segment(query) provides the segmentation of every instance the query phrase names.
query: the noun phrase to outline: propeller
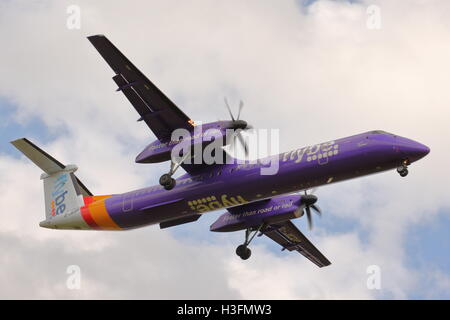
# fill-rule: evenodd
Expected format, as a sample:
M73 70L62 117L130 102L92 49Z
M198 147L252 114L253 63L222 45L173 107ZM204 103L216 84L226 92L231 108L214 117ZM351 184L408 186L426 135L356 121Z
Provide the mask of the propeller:
M302 195L301 200L302 204L304 204L305 208L304 209L308 220L308 224L310 231L313 227L311 208L317 215L321 216L322 212L320 208L315 203L317 202L318 198L313 194L308 194L306 190L305 190L303 195Z
M245 155L248 156L248 147L246 142L241 133L242 130L252 129L252 126L247 123L246 121L242 120L240 120L240 115L243 108L244 104L242 100L240 100L238 113L236 119L234 116L228 103L228 101L226 97L225 96L224 100L232 121L231 122L231 126L228 128L235 130L235 132L233 136L233 139L231 144L234 145L235 143L236 138L237 138L243 147L245 152Z

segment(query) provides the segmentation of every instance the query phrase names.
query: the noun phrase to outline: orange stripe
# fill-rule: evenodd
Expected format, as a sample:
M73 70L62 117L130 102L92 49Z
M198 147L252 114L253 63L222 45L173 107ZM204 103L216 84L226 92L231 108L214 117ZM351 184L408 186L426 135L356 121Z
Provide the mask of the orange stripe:
M103 200L98 200L89 205L89 210L91 214L92 218L95 222L101 229L108 230L121 230L121 228L112 220L107 211L105 205L105 201Z
M90 211L88 206L84 206L80 208L81 214L86 223L93 229L99 229L99 227L93 219Z

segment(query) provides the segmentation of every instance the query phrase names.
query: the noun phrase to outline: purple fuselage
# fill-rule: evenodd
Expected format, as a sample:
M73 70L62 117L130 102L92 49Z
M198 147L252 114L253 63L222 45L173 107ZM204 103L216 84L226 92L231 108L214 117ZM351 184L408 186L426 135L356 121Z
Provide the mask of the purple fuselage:
M412 140L380 131L372 131L340 139L298 149L272 156L279 164L278 173L273 175L261 175L261 168L268 165L257 163L211 165L209 169L197 175L186 174L177 179L176 187L169 192L159 185L153 186L115 195L105 200L106 209L115 223L123 229L135 228L190 216L220 209L228 208L306 189L397 168L405 161L411 163L425 156L429 151L428 147Z

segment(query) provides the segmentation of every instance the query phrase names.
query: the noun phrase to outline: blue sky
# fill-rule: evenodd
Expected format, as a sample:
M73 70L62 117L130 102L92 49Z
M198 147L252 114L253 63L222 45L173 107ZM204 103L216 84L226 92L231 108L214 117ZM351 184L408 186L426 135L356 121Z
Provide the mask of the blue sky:
M23 137L34 137L34 139L43 143L47 143L51 141L55 138L55 134L53 134L48 130L46 126L40 119L33 117L22 122L18 122L16 119L16 111L17 107L13 103L9 102L4 98L0 98L1 120L0 131L0 135L2 138L2 152L5 152L10 155L16 157L20 156L14 147L7 142Z
M431 265L438 268L446 273L450 272L450 260L445 253L450 252L450 235L448 231L450 227L450 221L448 211L443 211L440 214L438 219L412 228L408 231L405 241L407 245L408 263L417 266L422 269L425 270Z

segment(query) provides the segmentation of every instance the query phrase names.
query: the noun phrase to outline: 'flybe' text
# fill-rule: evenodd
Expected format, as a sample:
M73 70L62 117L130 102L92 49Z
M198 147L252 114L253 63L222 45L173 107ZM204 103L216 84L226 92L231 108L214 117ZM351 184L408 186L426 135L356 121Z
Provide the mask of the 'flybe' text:
M52 194L51 211L51 215L53 216L61 214L65 211L66 207L65 203L65 196L68 192L64 187L67 181L67 174L62 174L56 179L54 187Z

